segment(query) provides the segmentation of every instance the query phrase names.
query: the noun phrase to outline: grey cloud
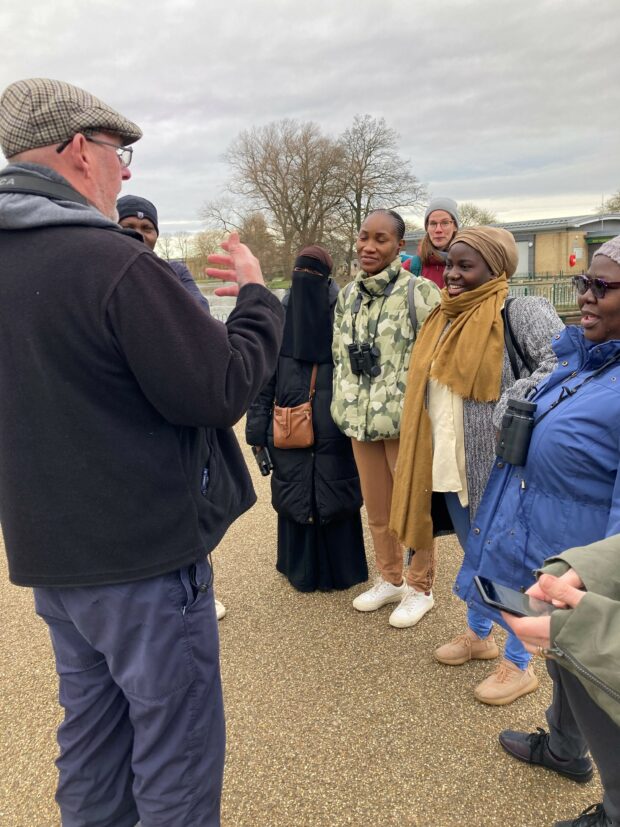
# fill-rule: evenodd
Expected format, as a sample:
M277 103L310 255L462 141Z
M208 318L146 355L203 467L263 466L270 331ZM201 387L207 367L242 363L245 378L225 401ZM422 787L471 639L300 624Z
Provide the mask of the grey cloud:
M494 0L392 0L380 3L375 0L315 0L311 5L280 0L234 0L221 7L192 0L154 0L146 7L116 0L84 2L35 0L4 0L0 25L14 36L4 40L0 86L25 76L55 76L86 87L142 125L146 135L136 147L133 178L124 188L156 201L162 221L196 221L201 205L220 191L227 174L222 158L232 139L242 130L286 117L315 121L334 136L348 126L356 112L381 116L400 133L402 153L433 192L451 194L462 200L495 200L511 212L564 195L568 214L574 200L620 189L618 78L620 61L615 41L620 21L620 4L615 0L587 4L579 0L523 0L513 3Z

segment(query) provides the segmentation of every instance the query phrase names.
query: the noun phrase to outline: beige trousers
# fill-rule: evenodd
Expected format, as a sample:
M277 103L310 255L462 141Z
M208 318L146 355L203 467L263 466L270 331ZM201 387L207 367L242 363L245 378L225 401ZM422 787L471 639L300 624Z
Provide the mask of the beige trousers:
M392 498L394 476L399 446L399 439L371 442L362 442L352 439L352 447L360 479L361 487L368 518L369 527L373 541L377 568L383 579L395 585L402 584L404 549L389 529L389 521ZM431 591L435 573L435 544L429 549L417 549L406 572L406 580L408 584L420 591Z

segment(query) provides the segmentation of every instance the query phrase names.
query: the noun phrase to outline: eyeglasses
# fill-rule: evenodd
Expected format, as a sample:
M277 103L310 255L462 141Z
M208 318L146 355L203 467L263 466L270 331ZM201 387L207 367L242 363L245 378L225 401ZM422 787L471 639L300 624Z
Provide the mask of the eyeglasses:
M88 135L84 135L84 138L88 141L100 145L113 147L123 169L129 167L132 159L133 149L132 147L120 146L116 144L98 139L96 139ZM57 153L62 153L66 147L70 144L74 136L72 136L56 148Z
M436 229L439 227L446 229L451 226L454 222L450 219L445 219L438 222L434 221L429 221L428 226L429 229Z
M620 288L620 282L609 282L601 278L591 278L585 275L574 276L572 280L578 294L583 296L589 289L597 299L604 299L607 289L616 289Z

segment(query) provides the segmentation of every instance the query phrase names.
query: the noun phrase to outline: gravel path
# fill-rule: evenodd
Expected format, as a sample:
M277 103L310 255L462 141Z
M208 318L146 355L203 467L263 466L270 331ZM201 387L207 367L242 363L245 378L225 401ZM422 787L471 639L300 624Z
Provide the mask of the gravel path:
M460 547L452 538L441 540L435 609L413 630L395 630L388 625L389 607L367 615L356 613L350 602L362 587L339 593L298 594L275 570L275 516L269 504L269 482L260 477L251 464L260 503L234 525L215 554L216 592L229 611L219 625L228 732L228 746L222 817L222 827L335 827L373 825L396 827L542 827L576 814L602 796L598 779L582 787L543 770L532 769L507 757L496 742L502 728L528 729L545 724L544 710L550 698L550 683L542 662L536 665L542 688L505 709L477 704L470 689L493 668L484 661L453 669L434 662L432 649L463 629L465 607L449 592L460 559ZM56 679L46 628L34 615L31 591L8 585L3 554L0 581L0 826L5 827L57 827L60 823L53 797L56 780L54 731L62 715L56 699Z

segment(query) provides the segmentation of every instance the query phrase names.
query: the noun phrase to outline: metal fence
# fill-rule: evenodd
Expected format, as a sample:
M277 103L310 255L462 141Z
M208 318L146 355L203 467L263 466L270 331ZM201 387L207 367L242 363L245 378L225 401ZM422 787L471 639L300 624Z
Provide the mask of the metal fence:
M577 308L577 296L575 288L570 277L557 277L555 278L539 278L511 279L509 290L511 296L541 296L548 299L558 310L573 310Z
M571 277L528 277L524 278L512 278L509 283L509 294L516 297L525 296L541 296L549 300L554 306L562 317L569 316L577 312L577 295ZM235 299L231 297L226 298L208 295L211 306L211 312L214 317L225 322L235 303ZM285 291L274 291L279 294Z

